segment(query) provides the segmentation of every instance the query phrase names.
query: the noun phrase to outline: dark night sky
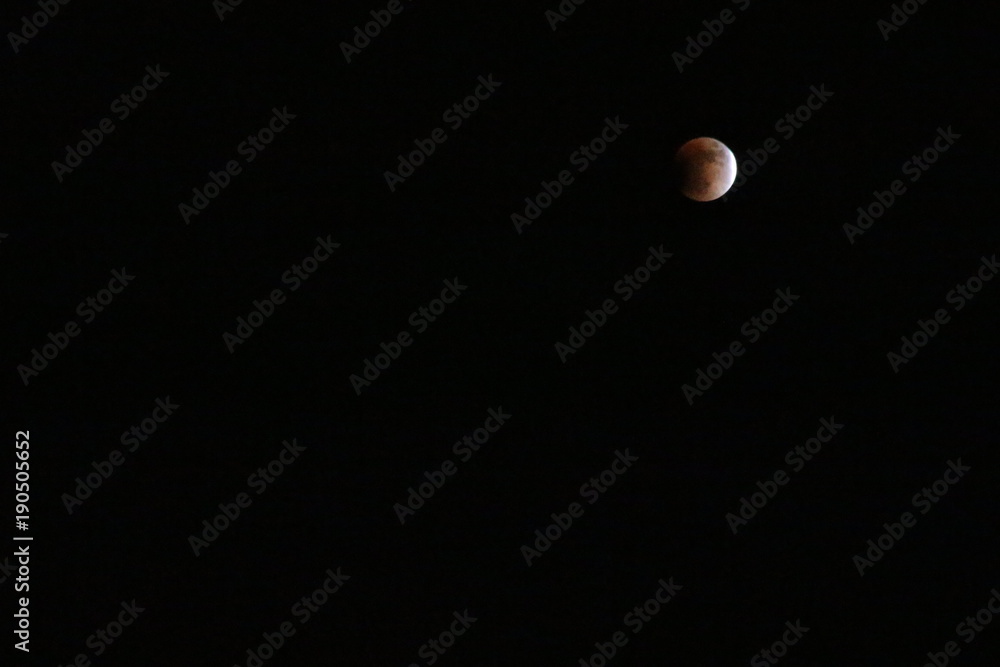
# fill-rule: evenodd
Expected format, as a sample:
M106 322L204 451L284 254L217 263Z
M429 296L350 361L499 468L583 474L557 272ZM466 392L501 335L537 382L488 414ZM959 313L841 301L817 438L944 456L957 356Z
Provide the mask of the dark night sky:
M477 619L434 664L468 667L602 664L590 656L619 631L629 640L608 665L773 664L758 656L798 620L809 629L783 659L795 665L920 665L955 640L955 665L991 665L1000 642L992 625L968 644L956 626L999 589L994 338L1000 284L988 281L969 299L954 292L1000 252L993 206L995 29L971 6L929 1L885 40L877 23L893 14L892 3L801 3L777 0L701 3L585 2L552 31L545 14L559 4L437 4L402 0L389 25L347 63L340 44L385 3L296 6L247 0L219 19L211 2L68 3L24 45L0 47L5 126L0 271L4 363L3 438L13 467L15 431L30 429L31 654L12 650L11 665L69 665L82 653L96 665L247 665L247 652L287 621L296 631L264 665L431 665L426 645L464 611ZM678 194L671 163L678 145L699 135L719 138L746 164L770 139L777 148L727 200L696 204ZM917 523L861 577L853 558L909 510ZM778 470L791 479L734 535L725 518ZM242 492L253 502L196 557L188 538ZM383 175L438 127L448 138L393 192ZM447 460L458 469L402 526L393 508ZM575 501L584 511L529 567L520 550ZM574 176L558 198L519 233L511 218L565 169ZM106 118L115 129L60 182L51 166ZM233 159L240 171L187 225L178 208ZM292 606L338 568L350 578L305 624ZM615 311L564 363L555 348L609 298ZM671 579L682 588L638 633L625 615ZM680 72L673 56L725 9L734 19ZM64 498L117 449L124 462L69 514ZM912 499L958 460L970 468L925 515ZM223 338L278 288L284 301L231 352ZM693 402L682 393L735 340L746 350ZM941 309L943 323L913 358L893 369L887 356ZM413 341L358 393L349 381L402 332ZM785 455L816 435L823 419L843 425L814 458L796 470ZM145 610L110 646L87 640L133 599ZM179 406L133 451L120 439L167 398ZM456 130L442 113L476 91L480 77L500 84ZM111 102L144 80L149 67L169 74L123 119ZM484 426L490 409L511 415L467 461L452 446ZM70 321L80 329L36 375L18 371ZM588 497L580 486L610 467L618 451L636 458L604 494ZM267 485L248 478L293 440L305 450ZM861 235L844 230L895 181L900 195ZM107 287L115 270L135 276L99 314L77 306ZM672 256L633 294L619 286L660 247ZM817 90L833 93L793 133L778 123ZM617 120L620 135L582 171L577 151ZM950 130L955 139L920 176L903 165ZM294 116L262 151L242 143L270 123L274 108ZM467 286L432 322L413 315L440 296L448 281ZM324 244L340 244L305 281L285 273ZM799 297L765 332L752 324L775 300L777 290ZM5 34L39 6L20 0L2 8ZM18 598L6 569L0 588L12 615ZM14 522L13 489L1 509Z

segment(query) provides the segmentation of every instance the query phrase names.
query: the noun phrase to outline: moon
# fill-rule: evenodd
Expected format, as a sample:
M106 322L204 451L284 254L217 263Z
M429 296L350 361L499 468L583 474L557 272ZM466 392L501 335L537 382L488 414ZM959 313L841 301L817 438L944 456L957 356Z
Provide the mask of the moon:
M713 138L701 137L687 142L680 147L675 156L675 162L681 177L681 193L690 199L701 202L713 201L724 195L734 183L737 173L737 164L734 154L725 144Z

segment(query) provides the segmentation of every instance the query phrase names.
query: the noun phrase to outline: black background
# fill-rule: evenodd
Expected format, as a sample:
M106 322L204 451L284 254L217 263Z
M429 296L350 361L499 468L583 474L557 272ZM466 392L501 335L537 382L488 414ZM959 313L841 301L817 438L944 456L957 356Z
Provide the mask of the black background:
M306 6L246 0L220 22L211 4L74 2L67 5L21 49L3 51L3 217L0 230L4 373L3 432L14 464L14 432L31 431L31 655L11 650L13 665L67 665L81 652L107 665L246 665L246 654L337 566L351 579L266 665L424 665L417 651L465 608L478 619L436 665L576 665L622 629L630 639L610 665L746 664L797 619L811 629L782 662L800 665L921 665L998 586L995 312L1000 286L990 283L896 374L886 358L968 278L1000 247L993 205L995 31L972 3L929 2L886 41L875 23L893 12L890 3L724 3L585 2L553 32L544 14L558 3L411 3L348 64L339 46L382 5L351 2ZM670 178L677 146L699 135L720 138L743 160L772 136L781 148L726 201L689 202ZM973 470L861 578L852 560L958 457ZM293 437L308 449L197 558L187 540ZM831 416L845 428L735 536L724 518ZM639 461L528 568L520 550L626 447ZM629 128L520 235L510 220L611 117ZM393 510L487 415L501 406L512 418L402 526ZM188 225L177 211L280 107L297 118ZM170 75L60 184L51 166L157 63ZM681 392L785 287L801 298L691 406ZM70 515L61 500L167 395L181 407ZM122 266L137 278L26 386L17 372ZM468 289L358 396L349 380L456 276ZM221 337L276 287L288 298L232 355ZM619 311L564 364L553 347L608 297ZM393 193L383 173L439 126L449 138ZM684 588L638 635L627 631L622 617L671 577ZM842 227L898 178L908 191L852 245ZM133 598L146 610L103 655L94 658L85 641ZM726 7L737 17L681 74L671 56ZM298 291L289 293L280 276L328 236L341 246ZM932 144L940 126L962 136L918 182L910 183L900 165ZM673 257L626 303L612 286L662 244ZM458 130L440 116L490 74L502 84ZM821 85L834 94L790 139L774 129ZM953 664L990 665L1000 640L989 626ZM4 33L38 8L20 0L3 6ZM6 578L6 610L18 597ZM13 523L13 489L2 510Z

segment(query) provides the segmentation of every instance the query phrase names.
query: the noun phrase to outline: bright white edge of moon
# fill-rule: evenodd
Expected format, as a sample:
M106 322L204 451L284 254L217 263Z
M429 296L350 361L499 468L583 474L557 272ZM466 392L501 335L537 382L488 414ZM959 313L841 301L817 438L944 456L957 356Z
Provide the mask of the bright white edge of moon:
M727 193L731 188L736 178L738 170L736 159L734 154L730 148L721 142L720 143L725 150L727 157L727 174L729 174L728 180L723 191L723 195Z

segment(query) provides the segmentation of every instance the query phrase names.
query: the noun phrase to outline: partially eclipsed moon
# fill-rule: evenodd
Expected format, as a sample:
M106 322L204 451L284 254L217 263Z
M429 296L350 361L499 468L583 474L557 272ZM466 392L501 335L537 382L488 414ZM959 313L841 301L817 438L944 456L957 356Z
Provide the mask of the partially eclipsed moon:
M675 160L681 176L681 192L688 198L702 202L715 200L724 195L734 183L737 173L737 166L735 157L731 150L720 141L707 137L700 137L689 141L681 146L676 153Z

